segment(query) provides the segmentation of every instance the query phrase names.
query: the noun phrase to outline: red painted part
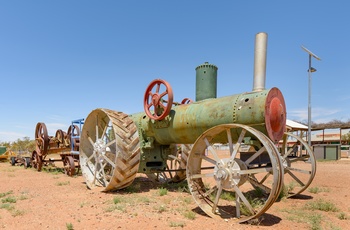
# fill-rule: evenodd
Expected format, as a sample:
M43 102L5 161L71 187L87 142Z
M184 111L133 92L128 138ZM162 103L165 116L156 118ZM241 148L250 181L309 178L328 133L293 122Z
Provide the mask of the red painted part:
M181 104L189 104L193 102L193 100L189 98L184 98L181 102Z
M265 109L265 122L268 135L272 141L277 142L282 139L283 135L285 131L286 123L286 107L285 103L284 98L281 92L278 88L272 88L269 92L266 98Z
M148 117L155 120L161 120L165 118L170 113L173 102L173 92L171 87L169 83L164 80L159 79L155 79L150 83L145 92L144 99L144 110ZM159 92L162 85L166 88L164 92ZM167 96L167 100L163 99ZM153 89L155 89L155 92L152 92ZM153 112L150 111L153 110Z

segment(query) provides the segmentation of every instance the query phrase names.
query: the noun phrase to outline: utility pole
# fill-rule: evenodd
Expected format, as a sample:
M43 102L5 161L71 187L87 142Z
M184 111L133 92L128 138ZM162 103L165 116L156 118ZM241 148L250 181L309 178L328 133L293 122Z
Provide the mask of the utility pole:
M308 144L311 148L311 85L312 81L311 77L312 72L316 72L316 69L311 66L311 62L312 58L313 57L318 60L322 60L320 58L303 46L300 47L309 54L309 67L307 71L308 71Z

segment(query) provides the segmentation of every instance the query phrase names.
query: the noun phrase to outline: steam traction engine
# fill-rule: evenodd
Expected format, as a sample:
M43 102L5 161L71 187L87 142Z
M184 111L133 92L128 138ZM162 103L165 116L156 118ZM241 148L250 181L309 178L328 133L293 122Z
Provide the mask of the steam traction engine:
M217 66L205 62L196 68L196 101L185 99L180 103L173 102L173 93L169 84L164 80L156 79L147 87L144 98L144 112L130 115L107 109L95 109L87 117L82 131L80 149L80 162L84 178L89 188L102 187L104 191L116 190L129 186L133 181L137 173L144 173L151 179L161 183L178 182L187 179L190 191L195 201L206 214L215 218L236 218L240 223L260 216L275 202L284 185L288 185L288 196L297 195L309 186L315 174L316 168L314 156L307 144L299 137L285 132L286 118L286 107L282 93L277 88L265 89L265 78L267 34L259 33L256 38L253 91L224 97L216 98ZM294 154L289 145L291 138L295 139L294 144L302 150L299 154ZM234 202L222 198L225 193L234 196ZM282 147L277 149L277 144Z

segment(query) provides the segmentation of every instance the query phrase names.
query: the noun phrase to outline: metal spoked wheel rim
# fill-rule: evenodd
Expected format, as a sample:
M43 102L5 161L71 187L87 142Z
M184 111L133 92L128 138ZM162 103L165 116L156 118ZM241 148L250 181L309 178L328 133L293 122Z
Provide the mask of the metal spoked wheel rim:
M313 152L308 144L300 137L291 133L286 132L283 137L283 142L281 150L281 157L285 175L284 176L284 185L287 192L287 197L291 197L299 194L306 190L312 182L315 176L316 172L316 160ZM292 146L288 146L288 142L293 143Z
M225 125L219 125L208 130L201 135L194 144L187 163L187 179L191 193L196 202L203 211L208 215L214 218L235 218L239 223L258 218L276 201L281 190L283 178L283 171L278 151L270 139L260 132L250 127L236 124L229 124ZM261 146L245 158L243 153L239 151L250 137L250 142ZM216 140L224 140L228 147L227 152L220 152L215 148ZM221 197L227 194L231 195L234 194L234 201L227 201ZM266 163L260 165L255 161L262 158L266 158ZM252 204L255 199L260 204L256 206ZM261 194L255 196L260 190Z
M33 168L37 169L37 157L36 159L37 154L36 151L34 151L32 152L31 161Z
M55 136L58 146L64 143L64 139L65 133L60 129L59 128L56 132Z
M85 121L80 141L80 166L88 188L100 187L104 188L103 191L107 191L119 189L126 187L132 183L137 173L140 159L140 150L138 132L135 124L126 114L119 112L106 109L96 109L90 113Z
M66 156L63 161L64 165L64 170L66 175L70 176L74 176L75 174L75 167L74 158L71 156Z
M40 155L35 151L33 151L32 155L31 160L33 167L34 168L38 170L36 171L41 171L43 162L42 160L42 156L38 156Z
M49 146L49 143L50 141L47 129L45 123L39 122L36 126L35 133L36 147L36 151L39 156L44 156L47 154Z

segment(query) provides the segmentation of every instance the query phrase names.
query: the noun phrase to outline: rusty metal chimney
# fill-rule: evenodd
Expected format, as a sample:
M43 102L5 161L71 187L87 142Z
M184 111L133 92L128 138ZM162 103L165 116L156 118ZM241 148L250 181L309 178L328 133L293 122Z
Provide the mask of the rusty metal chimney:
M265 89L266 75L266 66L267 46L267 34L263 32L256 34L255 44L254 69L253 92L254 91L260 91Z

